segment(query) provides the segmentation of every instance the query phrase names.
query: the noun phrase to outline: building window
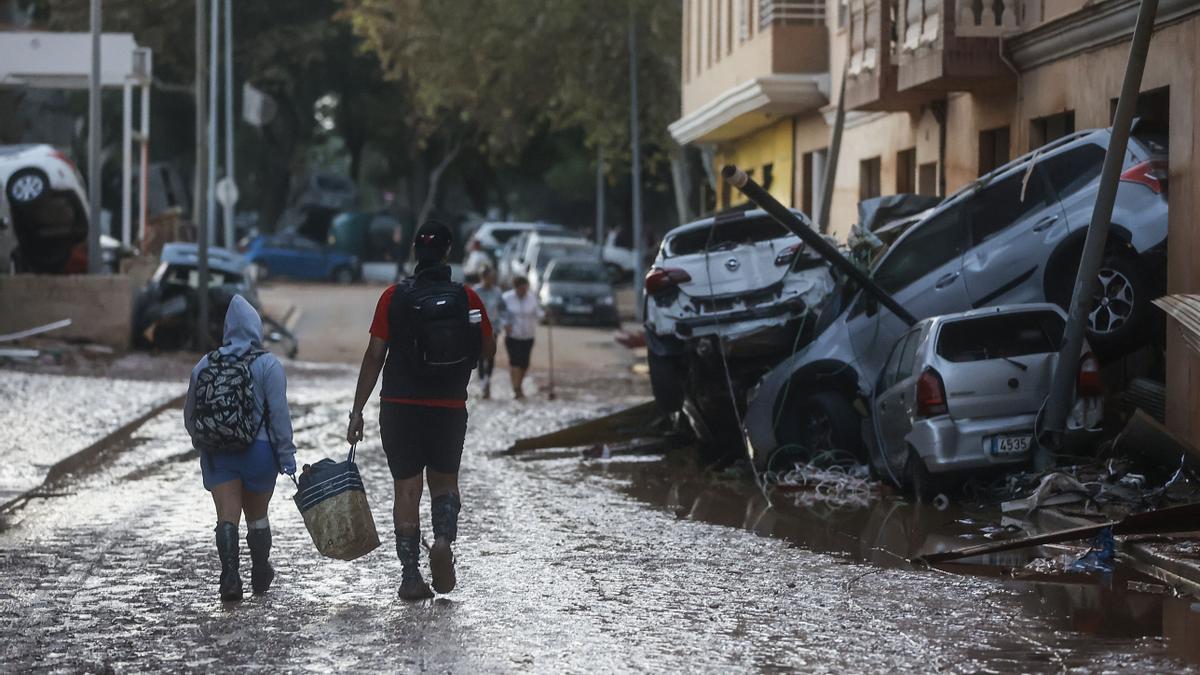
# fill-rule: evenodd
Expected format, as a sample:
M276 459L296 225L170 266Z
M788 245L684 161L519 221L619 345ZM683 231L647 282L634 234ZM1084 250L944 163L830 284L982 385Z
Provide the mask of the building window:
M880 157L874 157L860 161L859 196L860 200L881 196L881 164Z
M1008 126L996 128L979 132L979 152L978 175L982 176L1008 163L1010 146L1010 130Z
M915 147L896 153L896 194L910 194L916 191L917 168Z
M1066 111L1062 113L1030 120L1030 147L1031 151L1058 139L1073 133L1075 129L1075 116L1074 111Z
M920 165L918 169L918 194L926 196L937 196L938 192L937 183L937 162L928 162Z

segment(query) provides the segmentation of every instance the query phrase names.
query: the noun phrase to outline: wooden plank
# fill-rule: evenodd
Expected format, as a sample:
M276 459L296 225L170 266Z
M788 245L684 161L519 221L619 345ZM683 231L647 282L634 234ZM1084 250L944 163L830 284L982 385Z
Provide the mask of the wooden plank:
M585 421L541 436L520 439L501 454L510 455L537 449L574 447L589 445L618 443L658 435L651 425L660 415L657 406L652 400L599 418Z

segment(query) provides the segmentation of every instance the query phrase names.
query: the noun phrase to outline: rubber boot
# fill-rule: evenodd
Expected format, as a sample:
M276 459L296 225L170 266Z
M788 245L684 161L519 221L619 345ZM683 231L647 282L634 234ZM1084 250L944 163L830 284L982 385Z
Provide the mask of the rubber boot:
M273 567L269 561L269 556L272 544L272 531L268 528L249 529L246 540L250 553L252 563L251 578L252 591L256 596L265 593L269 588L275 575Z
M242 582L239 573L239 563L238 526L230 521L219 522L215 529L216 537L216 544L221 564L221 570L219 592L221 601L237 601L243 598Z
M456 587L455 563L451 545L456 540L458 517L461 507L460 496L452 492L432 498L431 515L434 542L429 551L433 588L438 593L448 593Z
M404 535L397 532L397 554L402 566L402 577L398 595L403 600L423 600L433 598L434 594L424 580L419 567L420 543L420 534Z

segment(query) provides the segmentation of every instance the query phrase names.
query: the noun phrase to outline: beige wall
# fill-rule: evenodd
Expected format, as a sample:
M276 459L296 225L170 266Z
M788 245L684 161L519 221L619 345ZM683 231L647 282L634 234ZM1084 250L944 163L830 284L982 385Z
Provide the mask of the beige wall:
M733 50L727 54L722 50L722 57L709 66L703 49L700 62L705 65L699 73L693 64L690 77L684 77L682 89L682 114L687 115L734 87L754 79L780 73L824 73L827 69L828 37L824 26L802 25L774 25L765 30L754 34L749 40L738 43L735 29ZM701 45L706 45L707 31L701 30L698 36L695 31L699 29L694 20L689 22L693 32L685 41L698 39ZM699 5L707 9L708 3L704 2Z
M15 332L44 325L67 318L72 320L72 326L49 333L50 337L81 339L123 350L129 348L132 334L132 307L133 293L130 278L124 275L98 276L0 275L0 334Z
M793 118L784 118L770 125L728 144L719 145L715 161L715 170L718 174L725 163L733 163L743 170L750 172L755 180L762 182L764 165L772 164L772 182L768 191L778 200L786 205L792 205L794 180L793 171ZM747 201L739 191L730 188L730 205L739 205Z

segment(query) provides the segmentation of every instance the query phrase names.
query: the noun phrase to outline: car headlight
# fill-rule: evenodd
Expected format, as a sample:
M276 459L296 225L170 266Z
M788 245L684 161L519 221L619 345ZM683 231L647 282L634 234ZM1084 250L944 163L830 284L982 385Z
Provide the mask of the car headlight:
M613 296L605 296L598 299L600 305L611 306L615 304L615 300Z
M546 300L547 304L555 305L559 305L564 304L564 297L557 295L549 295Z

